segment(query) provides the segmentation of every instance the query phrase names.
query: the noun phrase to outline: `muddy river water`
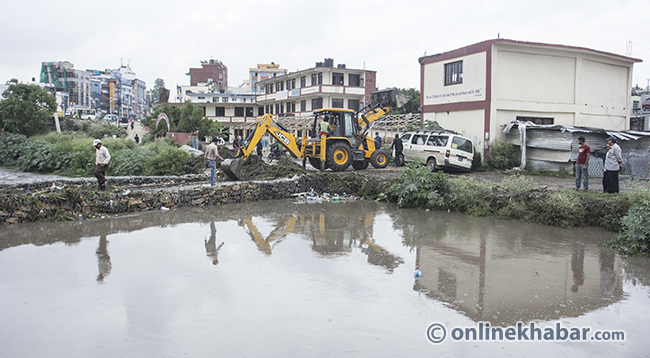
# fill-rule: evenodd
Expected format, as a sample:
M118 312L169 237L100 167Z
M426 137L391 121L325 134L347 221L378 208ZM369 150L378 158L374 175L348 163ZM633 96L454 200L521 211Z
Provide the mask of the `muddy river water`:
M650 260L623 258L597 245L613 234L590 228L568 230L490 218L477 218L453 213L398 209L393 205L362 201L312 204L289 201L270 201L253 203L153 212L126 217L62 223L35 223L3 226L0 236L0 357L389 357L456 356L592 357L597 356L646 357L650 348ZM504 337L508 328L515 330L515 341Z

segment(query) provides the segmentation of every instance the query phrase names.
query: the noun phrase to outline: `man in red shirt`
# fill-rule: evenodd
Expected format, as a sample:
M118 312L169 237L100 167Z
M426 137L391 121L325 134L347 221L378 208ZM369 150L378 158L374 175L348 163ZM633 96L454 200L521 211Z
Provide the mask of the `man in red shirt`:
M580 190L581 180L584 176L584 190L588 192L589 185L588 168L588 164L590 156L590 147L585 144L585 138L582 136L578 137L578 142L580 146L578 152L578 156L577 161L575 165L576 183L576 190Z

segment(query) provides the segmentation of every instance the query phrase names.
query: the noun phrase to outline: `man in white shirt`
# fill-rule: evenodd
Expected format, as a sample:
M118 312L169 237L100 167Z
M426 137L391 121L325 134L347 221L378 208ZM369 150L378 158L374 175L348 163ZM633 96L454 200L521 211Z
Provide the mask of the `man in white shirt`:
M219 155L217 145L219 141L218 137L213 137L211 144L207 146L205 151L204 160L209 167L211 168L211 172L209 186L215 186L216 168L216 159L218 158L223 161L224 159Z
M100 139L96 139L93 141L93 145L96 149L96 168L94 174L98 181L100 191L106 191L106 184L107 180L105 176L105 173L108 167L109 162L111 158L110 154L107 148L103 146Z
M606 155L604 166L603 191L609 193L619 193L619 170L623 169L622 156L622 152L620 146L616 143L617 141L614 136L607 138L609 150Z

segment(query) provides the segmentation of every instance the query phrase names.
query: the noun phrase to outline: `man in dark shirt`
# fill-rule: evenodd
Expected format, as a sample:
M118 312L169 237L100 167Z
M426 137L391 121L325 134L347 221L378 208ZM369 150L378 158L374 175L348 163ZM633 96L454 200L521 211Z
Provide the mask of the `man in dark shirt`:
M403 150L403 144L398 134L395 134L395 137L391 146L391 150L392 149L394 148L395 152L395 165L398 166L404 165L403 164L402 160L403 156L402 152Z
M382 143L382 138L380 137L378 132L376 132L376 137L375 135L374 139L376 142L377 149L380 149L382 147L383 141Z
M584 178L584 190L587 191L589 187L588 166L591 151L589 146L585 144L585 138L582 136L578 137L579 148L577 161L575 166L576 182L576 190L579 190L581 185L581 179Z

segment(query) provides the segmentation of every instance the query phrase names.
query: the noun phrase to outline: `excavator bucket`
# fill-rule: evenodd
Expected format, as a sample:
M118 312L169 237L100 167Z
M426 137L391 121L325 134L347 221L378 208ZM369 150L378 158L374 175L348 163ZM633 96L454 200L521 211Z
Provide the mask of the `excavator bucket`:
M237 181L241 180L240 178L240 174L243 162L243 158L239 157L232 159L225 159L221 164L221 170L225 173L228 178L232 180Z
M384 107L390 107L401 108L408 102L409 98L405 95L400 92L395 88L388 88L388 89L372 92L371 96L372 104L377 106Z

